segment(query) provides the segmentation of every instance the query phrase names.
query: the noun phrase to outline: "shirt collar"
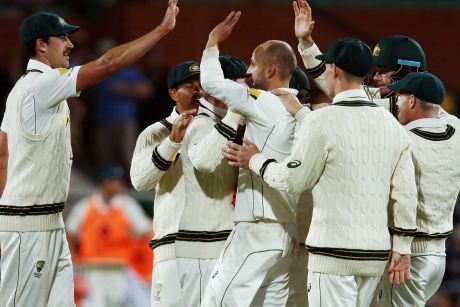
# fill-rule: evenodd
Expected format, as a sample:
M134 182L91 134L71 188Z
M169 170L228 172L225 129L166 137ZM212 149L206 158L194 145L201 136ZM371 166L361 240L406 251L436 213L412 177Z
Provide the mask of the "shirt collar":
M347 90L339 93L334 97L332 103L336 103L340 101L345 101L354 100L352 101L361 100L370 101L368 97L363 89L350 89L352 90Z
M421 118L423 119L419 119L415 120L404 126L405 130L409 131L415 128L444 128L446 127L446 123L443 119L437 118Z
M52 70L52 68L44 63L37 60L31 59L29 59L27 66L27 70L37 69L43 72Z

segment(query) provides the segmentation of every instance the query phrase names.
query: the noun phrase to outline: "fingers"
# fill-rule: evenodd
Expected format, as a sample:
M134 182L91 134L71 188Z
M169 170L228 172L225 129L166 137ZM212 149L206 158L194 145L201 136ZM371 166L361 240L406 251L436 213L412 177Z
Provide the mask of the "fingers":
M291 94L288 92L284 91L280 89L274 89L276 90L272 90L271 93L277 96L285 96Z
M297 1L293 1L293 7L295 16L297 17L300 12L300 11Z
M389 271L388 274L388 280L390 284L393 284L394 276L395 275L394 271Z

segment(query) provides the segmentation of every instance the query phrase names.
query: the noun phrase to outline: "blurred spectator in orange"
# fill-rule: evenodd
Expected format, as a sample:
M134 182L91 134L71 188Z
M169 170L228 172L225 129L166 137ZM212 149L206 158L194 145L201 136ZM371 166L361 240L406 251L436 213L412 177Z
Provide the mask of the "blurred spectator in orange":
M79 201L71 210L67 219L67 230L74 263L79 266L88 286L87 296L82 299L81 306L103 307L148 306L150 295L147 280L150 276L153 260L151 251L148 246L152 223L135 199L123 193L125 185L123 178L123 169L119 166L107 166L102 169L99 175L99 190ZM133 299L142 301L133 303Z

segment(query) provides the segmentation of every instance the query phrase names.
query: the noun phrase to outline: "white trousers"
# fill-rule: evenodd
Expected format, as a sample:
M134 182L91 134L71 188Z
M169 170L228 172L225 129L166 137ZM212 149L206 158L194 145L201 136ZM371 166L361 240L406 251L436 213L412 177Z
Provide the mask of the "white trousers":
M386 271L382 277L376 292L376 297L373 306L381 306L386 307L425 306L426 302L438 289L442 281L445 271L446 259L444 254L434 255L415 255L411 257L410 279L403 284L399 285L392 285L388 284L388 275Z
M183 295L182 307L199 307L202 303L205 290L211 276L212 271L216 262L216 259L206 259L184 258L177 258L177 264L178 274Z
M308 299L310 306L321 307L368 307L372 300L374 292L379 282L380 277L357 276L346 276L327 274L308 271Z
M45 307L75 307L74 300L73 271L70 253L64 229L42 232L0 232L0 248L1 252L0 271L0 307L20 307L24 306Z
M182 307L182 290L180 285L176 259L171 259L154 264L152 275L151 304L152 307Z
M201 306L205 307L222 306L278 306L286 306L289 293L289 271L295 252L298 247L298 243L292 239L296 237L296 229L291 224L267 223L250 223L240 222L234 228L227 240L223 250L217 261L203 299Z
M287 303L287 306L292 307L308 307L307 283L308 267L308 251L305 246L300 246L298 253L293 259L289 273L289 295Z

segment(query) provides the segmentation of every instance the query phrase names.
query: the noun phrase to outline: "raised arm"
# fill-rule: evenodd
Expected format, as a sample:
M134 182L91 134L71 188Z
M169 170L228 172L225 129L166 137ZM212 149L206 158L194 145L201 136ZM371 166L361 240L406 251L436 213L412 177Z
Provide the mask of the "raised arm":
M99 58L81 67L78 73L76 89L79 91L83 90L97 83L112 74L120 70L126 66L135 62L154 46L162 38L175 28L176 21L176 17L179 12L177 5L178 0L169 0L167 9L161 24L148 33L137 39L122 45L115 47L104 54Z
M313 79L318 88L324 93L327 94L327 86L324 77L325 63L315 58L315 56L321 54L321 52L313 41L312 34L315 23L312 19L312 12L311 8L305 0L300 0L296 1L293 1L293 5L295 18L295 34L299 41L298 49L308 73Z
M225 40L230 34L239 19L241 12L231 12L224 21L220 23L210 32L205 51L204 49L200 67L200 79L203 89L210 95L215 98L220 100L240 113L252 121L255 121L257 117L252 102L256 99L257 93L254 94L250 91L260 92L256 90L250 89L244 84L240 84L234 81L225 78L219 62L219 53L218 44Z

